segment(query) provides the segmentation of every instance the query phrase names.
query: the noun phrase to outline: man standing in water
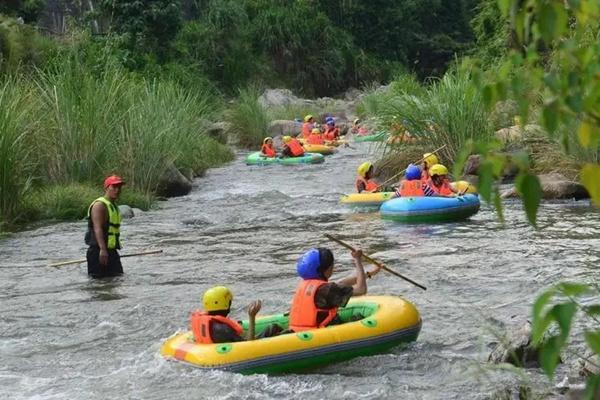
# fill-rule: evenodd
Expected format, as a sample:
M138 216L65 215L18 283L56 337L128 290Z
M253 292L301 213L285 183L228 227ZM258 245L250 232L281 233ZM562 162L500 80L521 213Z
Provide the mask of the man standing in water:
M88 228L85 237L85 243L89 246L87 253L88 274L94 278L100 278L119 275L123 273L123 269L121 263L119 254L117 250L121 248L120 243L120 228L121 218L119 210L115 202L119 198L122 186L124 182L121 177L114 175L107 177L104 181L104 186L105 194L92 202L88 209L87 217L88 219Z

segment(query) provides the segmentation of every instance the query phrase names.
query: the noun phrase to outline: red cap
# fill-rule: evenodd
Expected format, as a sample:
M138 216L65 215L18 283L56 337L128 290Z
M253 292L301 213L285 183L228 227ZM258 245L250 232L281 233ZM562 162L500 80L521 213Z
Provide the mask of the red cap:
M126 183L122 180L122 178L116 175L111 175L104 180L104 189L108 188L111 185L117 185Z

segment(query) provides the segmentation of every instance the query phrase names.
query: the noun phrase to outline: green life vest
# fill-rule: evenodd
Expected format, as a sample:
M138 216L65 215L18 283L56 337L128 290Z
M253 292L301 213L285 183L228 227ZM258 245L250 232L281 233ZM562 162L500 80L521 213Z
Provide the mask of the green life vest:
M90 204L87 215L88 221L88 231L86 235L86 244L98 246L93 229L93 224L91 218L91 209L96 202L100 202L104 204L108 211L108 222L104 224L103 228L104 234L104 238L107 244L107 249L121 249L120 240L120 232L121 216L118 207L112 202L103 197L99 197Z

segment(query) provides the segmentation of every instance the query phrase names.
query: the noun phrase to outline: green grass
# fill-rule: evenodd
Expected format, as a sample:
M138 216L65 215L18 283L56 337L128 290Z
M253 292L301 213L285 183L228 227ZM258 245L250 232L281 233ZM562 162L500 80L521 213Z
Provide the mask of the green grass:
M229 124L228 134L242 147L251 148L255 148L261 145L263 139L267 134L269 123L268 115L265 109L259 104L258 99L261 93L260 87L255 86L249 86L248 88L240 89L238 98L235 102L225 113L225 119Z
M26 198L25 204L28 211L30 220L38 219L45 220L75 220L85 218L87 214L87 210L91 202L103 194L102 189L85 184L78 184L74 184L58 185L48 186L33 192ZM117 204L124 204L144 210L149 210L155 200L152 196L133 190L126 185L123 189L122 194Z
M432 82L423 93L418 95L402 94L391 97L383 106L378 115L383 126L389 126L395 121L402 121L412 135L418 138L420 144L432 150L439 147L447 145L439 154L444 159L453 161L463 146L470 140L485 142L493 138L493 132L488 111L484 107L480 92L474 85L469 75L463 72L446 73L442 79Z
M36 111L36 99L31 87L24 79L9 77L0 82L0 224L12 222L19 219L23 210L22 205L22 199L29 191L35 168L36 155L30 145L39 122L39 115Z

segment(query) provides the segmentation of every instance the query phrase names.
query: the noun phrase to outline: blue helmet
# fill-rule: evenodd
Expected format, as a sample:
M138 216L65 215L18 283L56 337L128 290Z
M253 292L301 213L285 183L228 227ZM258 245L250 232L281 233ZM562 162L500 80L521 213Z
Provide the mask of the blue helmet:
M333 119L329 119L331 120L328 120L326 124L329 126L335 126L335 121Z
M320 259L319 250L315 248L309 250L298 260L297 265L297 272L300 277L306 280L311 279L317 279L321 277L321 274L319 270L320 264Z
M327 116L325 119L326 122L331 121L329 120L333 121L334 119L335 118L331 116Z
M409 165L406 170L406 179L409 180L413 180L420 179L421 177L421 169L417 166L413 164L409 164Z

